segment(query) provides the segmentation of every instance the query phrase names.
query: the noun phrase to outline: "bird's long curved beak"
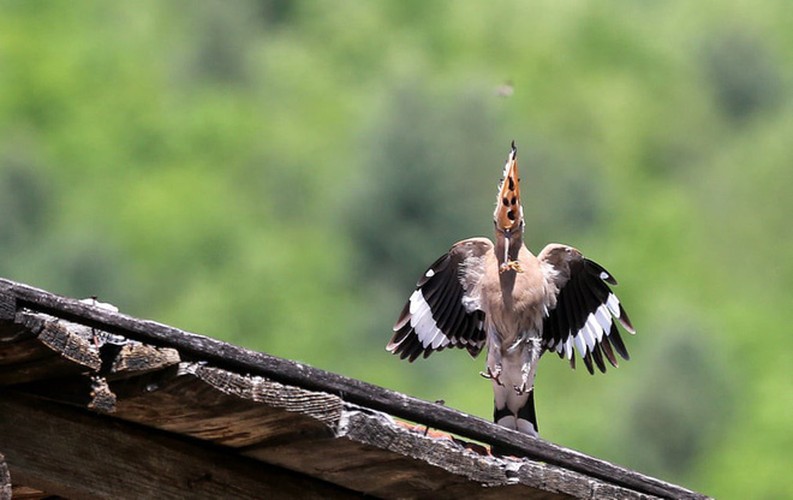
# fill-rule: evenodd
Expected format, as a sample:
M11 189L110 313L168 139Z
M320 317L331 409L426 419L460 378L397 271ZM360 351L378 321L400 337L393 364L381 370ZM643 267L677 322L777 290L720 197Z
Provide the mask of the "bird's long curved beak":
M517 151L513 140L511 148L504 170L503 179L499 189L497 204L494 214L494 219L497 229L505 233L520 230L523 219L523 212L520 197L519 183L520 181L516 159Z

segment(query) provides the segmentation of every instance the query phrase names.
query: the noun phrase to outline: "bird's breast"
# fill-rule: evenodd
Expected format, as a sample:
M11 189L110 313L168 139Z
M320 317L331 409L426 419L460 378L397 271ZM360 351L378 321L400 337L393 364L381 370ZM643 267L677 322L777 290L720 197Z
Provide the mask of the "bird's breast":
M482 296L486 315L493 328L500 335L503 344L510 344L520 335L535 336L541 334L542 322L553 299L536 258L524 246L519 256L520 272L511 270L499 274L497 261L491 262L483 281Z

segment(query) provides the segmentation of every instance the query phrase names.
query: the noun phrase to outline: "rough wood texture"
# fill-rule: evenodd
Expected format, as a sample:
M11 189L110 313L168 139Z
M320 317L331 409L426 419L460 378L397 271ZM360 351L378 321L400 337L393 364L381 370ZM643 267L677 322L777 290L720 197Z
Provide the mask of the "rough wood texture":
M16 298L14 295L4 294L0 296L0 320L9 320L13 319L17 309Z
M332 423L340 418L342 401L334 396L322 393L314 393L257 377L244 376L197 364L186 363L175 373L166 373L157 379L148 378L111 384L119 396L115 417L228 446L243 447L265 442L284 442L333 436Z
M80 368L62 358L58 353L47 347L38 339L37 334L24 325L9 321L0 321L0 385L7 385L26 382L49 377L66 375L77 372Z
M4 325L0 326L0 366L36 361L41 358L47 357L51 357L53 353L51 349L44 348L41 343L32 332L19 325L11 324L9 328Z
M141 498L261 498L265 497L338 498L353 496L352 492L296 473L243 458L220 448L214 448L144 429L112 419L103 419L99 426L98 417L65 407L6 392L0 396L0 433L12 476L22 483L50 493L68 497Z
M131 374L141 374L153 371L157 371L180 362L180 357L177 349L167 348L159 348L144 344L136 343L127 343L121 347L110 368L112 374L123 374L128 377Z
M41 500L45 499L52 500L57 500L57 497L54 497L40 490L24 486L12 486L10 498L14 500Z
M0 385L9 385L44 379L45 378L58 378L68 376L81 371L79 367L58 356L49 356L40 360L28 363L2 366L0 366Z
M98 371L101 366L101 360L98 353L86 340L79 336L73 334L66 329L61 327L59 322L51 322L45 324L39 335L39 339L44 345L61 354L61 356L74 363L79 364L93 371Z
M599 497L643 498L644 494L675 498L706 498L697 493L550 443L511 431L459 411L311 367L242 348L149 321L145 321L0 279L0 300L26 308L14 315L14 324L0 319L0 384L37 381L18 388L29 393L98 410L147 427L237 449L238 453L272 464L277 464L365 493L388 497L437 496L440 491L481 498L516 493L530 498ZM533 460L502 460L476 454L447 439L437 440L401 428L379 411L500 447ZM40 349L57 354L54 359L72 369L69 377L53 378L58 365L37 372L38 362L17 353L14 362L3 365L2 351L10 345L51 364ZM21 324L39 336L22 350L15 344L31 340L15 329ZM105 331L123 336L107 342ZM42 321L42 313L55 315L58 320ZM15 381L9 371L26 373Z
M109 414L115 412L117 397L110 389L105 377L95 376L91 378L91 389L89 393L90 399L86 406L89 409L101 413Z
M346 409L339 424L336 443L323 447L318 443L306 443L308 447L316 449L319 444L324 454L332 454L333 460L302 460L299 466L314 475L368 494L388 498L435 496L469 498L565 498L574 497L587 499L604 498L641 499L651 497L550 465L523 459L504 459L481 455L465 448L450 438L432 438L398 425L385 415L351 407ZM249 455L261 457L268 455L273 462L295 467L300 450L278 448L266 450L250 450ZM357 471L352 476L348 471ZM481 486L472 489L472 484Z
M177 372L164 373L156 382L152 377L115 385L120 398L115 416L141 424L237 448L245 455L361 492L383 498L421 497L430 492L450 492L472 498L495 498L497 491L529 498L565 498L571 495L592 499L592 492L609 492L622 498L646 498L639 494L554 467L521 460L507 461L475 453L448 439L437 439L409 430L382 414L343 404L340 398L324 393L308 391L258 377L245 376L195 363L183 363Z
M357 410L346 411L338 437L334 442L324 441L302 442L288 445L248 449L245 454L269 462L283 465L373 496L385 498L422 498L429 497L452 498L510 498L555 499L576 497L588 499L603 498L623 498L627 499L654 498L553 466L527 460L503 459L480 455L464 448L450 439L425 437L422 433L412 432L391 422L383 416Z
M106 380L100 376L91 376L80 373L75 375L60 377L56 379L46 379L14 386L22 392L44 399L73 406L90 409L99 413L112 414L115 410L116 395L110 390Z
M9 470L5 461L5 457L0 452L0 500L8 500L12 498L12 487Z

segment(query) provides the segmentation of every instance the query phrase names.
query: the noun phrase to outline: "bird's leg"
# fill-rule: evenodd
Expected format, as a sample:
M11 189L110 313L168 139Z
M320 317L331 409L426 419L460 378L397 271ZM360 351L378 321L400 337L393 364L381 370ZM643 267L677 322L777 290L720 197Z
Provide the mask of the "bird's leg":
M520 385L513 386L514 390L516 391L517 395L522 396L527 392L532 389L530 381L530 375L532 375L533 367L534 365L529 361L523 363L521 370L521 381Z
M542 350L541 340L538 338L531 338L526 340L528 347L524 352L524 358L521 370L521 383L512 387L520 397L521 396L533 389L534 378L536 369Z
M487 379L493 380L499 387L504 385L500 379L502 372L501 339L500 336L492 325L489 325L487 330L488 350L486 365L486 372L480 372L481 376Z
M480 372L480 375L484 378L494 380L498 385L502 386L505 385L501 382L500 378L502 370L502 367L500 363L497 363L493 370L488 364L487 368L487 372Z

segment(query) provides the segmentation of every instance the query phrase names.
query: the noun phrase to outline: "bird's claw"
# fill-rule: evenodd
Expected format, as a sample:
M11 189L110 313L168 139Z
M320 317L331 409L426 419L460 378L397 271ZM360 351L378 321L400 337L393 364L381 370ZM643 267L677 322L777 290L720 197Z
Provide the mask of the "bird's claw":
M480 372L480 375L484 378L493 380L500 386L505 385L500 381L500 377L501 371L500 367L496 367L495 374L488 365L487 372Z
M519 397L525 394L529 390L525 381L519 386L515 385L513 387Z
M507 271L512 270L518 273L522 273L523 271L521 266L519 262L514 260L503 263L500 267L498 272L503 273Z

